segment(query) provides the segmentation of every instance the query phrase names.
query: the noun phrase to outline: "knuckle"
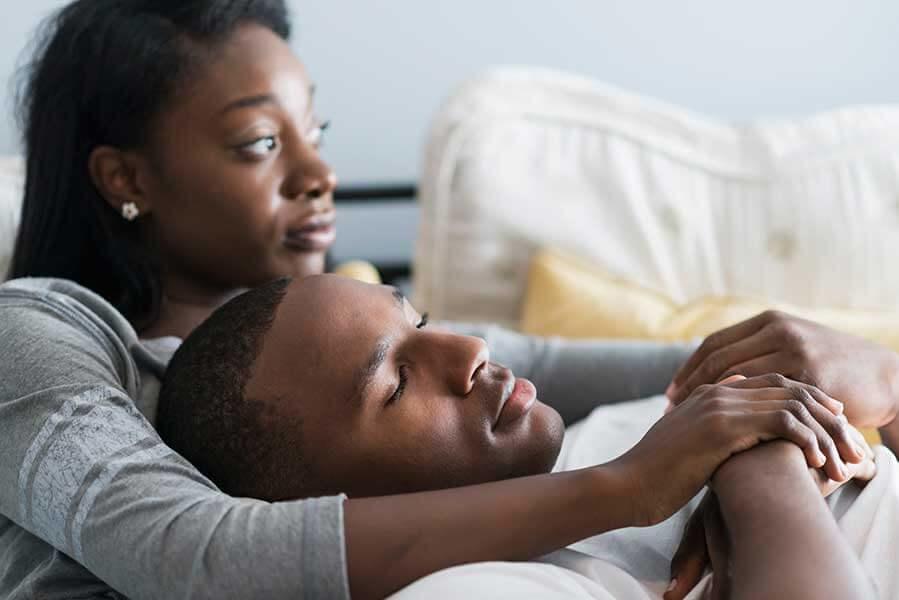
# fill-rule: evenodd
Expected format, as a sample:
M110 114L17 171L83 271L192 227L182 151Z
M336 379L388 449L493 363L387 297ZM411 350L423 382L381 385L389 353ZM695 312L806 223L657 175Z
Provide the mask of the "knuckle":
M849 429L846 423L840 419L834 418L830 427L829 432L832 437L846 440L851 441Z
M779 339L788 347L794 350L802 348L804 344L804 336L801 327L795 322L787 320L781 320L775 325L775 330Z
M783 319L785 316L785 314L778 310L774 309L769 309L760 314L764 321L770 323L776 322Z
M729 429L729 419L723 414L719 412L707 414L705 420L705 427L709 434L720 438L726 436Z
M695 393L699 395L704 397L716 394L716 386L707 383L699 385L695 389Z
M836 453L836 445L832 438L826 435L819 437L818 441L819 445L823 451L832 453Z
M802 386L796 386L792 388L793 398L807 407L817 404L817 402L809 390Z
M707 408L709 412L714 413L719 413L723 412L727 408L729 404L729 400L724 396L719 393L710 398L707 402Z
M720 331L718 331L711 334L706 337L700 347L706 350L711 350L718 347L721 343L722 337L723 337Z
M798 423L796 418L789 410L781 409L776 412L775 419L778 426L782 431L790 433L796 431L798 428Z
M785 401L785 409L797 417L804 418L808 415L808 411L804 404L800 401L794 398Z
M702 365L699 371L704 381L711 381L720 370L722 361L720 351L716 351L709 355Z
M711 352L716 334L711 334L702 341L696 350L694 354L699 357L704 356Z
M787 378L782 375L778 373L770 373L764 376L764 377L767 382L771 387L775 387L784 388L788 386L788 382Z

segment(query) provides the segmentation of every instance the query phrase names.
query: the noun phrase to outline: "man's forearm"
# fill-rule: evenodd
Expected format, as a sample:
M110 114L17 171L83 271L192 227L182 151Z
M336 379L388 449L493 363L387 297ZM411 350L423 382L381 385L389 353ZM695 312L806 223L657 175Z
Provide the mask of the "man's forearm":
M842 536L828 508L808 473L803 455L797 447L783 442L773 442L736 456L718 470L713 484L730 539L730 548L733 598L781 598L793 600L830 597L859 600L872 597L870 584L857 558Z

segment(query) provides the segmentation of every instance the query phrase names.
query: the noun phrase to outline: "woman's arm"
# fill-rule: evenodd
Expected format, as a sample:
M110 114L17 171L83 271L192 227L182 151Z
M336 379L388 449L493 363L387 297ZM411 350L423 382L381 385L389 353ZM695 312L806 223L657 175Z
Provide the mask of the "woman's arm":
M613 468L597 467L578 471L522 478L468 487L391 497L347 500L345 507L348 564L353 600L382 598L429 574L452 566L481 561L505 561L528 560L556 550L586 537L635 524L632 498L625 481Z
M538 389L542 401L552 406L560 412L566 425L584 418L597 406L642 398L663 393L677 371L695 349L696 343L661 343L642 341L610 340L567 340L560 338L545 338L522 335L497 326L454 323L440 323L456 332L481 337L486 340L491 352L491 359L510 368L517 374L532 380Z
M37 552L50 562L55 548L73 558L118 591L131 598L347 598L342 497L277 504L228 497L165 446L131 401L137 391L138 373L128 354L124 325L98 316L102 306L93 311L69 294L24 289L13 292L5 285L0 296L0 488L0 513L49 545L41 545L28 536L16 536L20 543L0 553L0 570L14 563L19 552L31 558Z

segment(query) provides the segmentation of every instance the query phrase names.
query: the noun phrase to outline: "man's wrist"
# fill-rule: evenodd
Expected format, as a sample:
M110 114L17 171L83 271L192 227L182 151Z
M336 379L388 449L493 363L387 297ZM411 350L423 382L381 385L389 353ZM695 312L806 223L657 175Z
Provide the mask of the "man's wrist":
M782 441L775 441L762 444L732 457L717 470L712 480L712 487L722 503L737 507L746 502L754 502L758 495L777 488L779 482L793 482L797 479L805 479L812 488L813 484L808 474L805 457L801 449L793 443Z

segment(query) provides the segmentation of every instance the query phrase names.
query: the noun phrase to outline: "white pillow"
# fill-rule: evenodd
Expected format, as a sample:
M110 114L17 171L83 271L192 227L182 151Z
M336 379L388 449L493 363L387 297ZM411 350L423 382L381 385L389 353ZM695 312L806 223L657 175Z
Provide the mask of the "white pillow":
M24 181L24 163L20 157L0 157L0 281L4 280L9 267L16 233L20 218Z
M464 85L438 114L428 146L420 194L422 216L414 263L416 303L440 319L485 320L513 325L517 322L530 259L535 250L549 245L589 259L607 272L661 292L681 304L710 294L760 297L797 305L894 310L899 308L899 271L892 262L899 253L899 107L856 107L796 120L770 120L742 125L727 124L577 77L536 69L497 69Z

